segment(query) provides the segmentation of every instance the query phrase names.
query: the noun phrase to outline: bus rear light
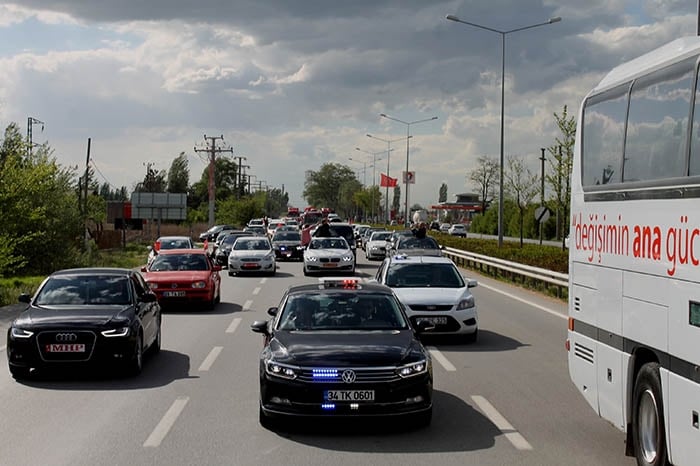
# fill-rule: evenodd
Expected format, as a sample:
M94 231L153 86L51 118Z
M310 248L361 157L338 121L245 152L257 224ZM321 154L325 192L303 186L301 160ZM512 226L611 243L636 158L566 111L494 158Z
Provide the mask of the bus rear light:
M574 319L575 318L569 317L568 322L568 330L570 331L574 331Z
M565 347L568 353L570 350L570 341L568 338L565 343Z

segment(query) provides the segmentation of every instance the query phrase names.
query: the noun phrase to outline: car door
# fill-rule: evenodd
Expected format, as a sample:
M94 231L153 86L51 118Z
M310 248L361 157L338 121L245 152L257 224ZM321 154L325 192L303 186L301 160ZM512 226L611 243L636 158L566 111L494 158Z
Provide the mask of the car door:
M131 282L134 288L136 298L135 307L135 311L137 318L141 321L141 325L143 329L143 341L144 347L149 346L153 342L157 335L160 315L159 314L160 307L157 301L148 302L142 298L148 293L149 288L142 276L139 274L133 274L131 277Z

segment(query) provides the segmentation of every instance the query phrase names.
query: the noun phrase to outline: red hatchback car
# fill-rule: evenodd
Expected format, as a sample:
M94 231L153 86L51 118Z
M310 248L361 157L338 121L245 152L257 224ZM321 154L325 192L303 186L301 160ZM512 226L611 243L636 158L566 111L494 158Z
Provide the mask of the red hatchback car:
M150 288L156 295L161 306L195 303L204 303L207 309L213 309L220 300L220 292L221 280L220 273L221 267L214 264L203 249L172 249L161 251L150 264L141 269L142 273Z

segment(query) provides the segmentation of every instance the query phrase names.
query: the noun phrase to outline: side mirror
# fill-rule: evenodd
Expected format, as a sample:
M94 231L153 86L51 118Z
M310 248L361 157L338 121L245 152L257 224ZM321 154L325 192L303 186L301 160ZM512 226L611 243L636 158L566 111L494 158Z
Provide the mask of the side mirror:
M147 272L147 266L142 266L140 269L141 272Z
M429 321L424 319L422 319L417 321L416 327L415 329L418 334L429 332L435 329L435 325Z
M150 303L155 302L157 301L157 297L154 293L150 292L146 292L148 293L144 293L140 298L140 302L141 301L145 303Z
M251 325L251 330L256 333L260 333L266 335L268 335L268 322L266 321L254 321Z
M213 271L217 271L217 272L222 270L222 266L217 264L218 265L213 265Z
M277 307L270 307L269 309L268 307L267 313L268 315L273 316L273 317L277 315L278 309Z
M31 297L30 295L26 293L22 293L18 298L19 303L20 302L29 304L31 301Z
M150 252L154 249L152 245L149 245L146 247L149 252Z
M469 288L473 288L478 286L478 284L477 280L471 279L467 279L467 287Z

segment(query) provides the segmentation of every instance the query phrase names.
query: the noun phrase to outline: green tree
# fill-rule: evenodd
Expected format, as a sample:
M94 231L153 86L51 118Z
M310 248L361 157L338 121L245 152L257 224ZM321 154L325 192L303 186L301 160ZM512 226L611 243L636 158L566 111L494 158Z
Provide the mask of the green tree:
M146 174L143 180L136 185L135 190L136 192L157 193L162 193L166 191L166 173L163 169L159 171L154 168L152 163L146 163Z
M166 191L170 193L187 193L189 184L189 170L187 157L185 153L181 152L173 161L168 171Z
M550 156L547 160L549 165L549 173L544 177L553 194L553 198L550 203L557 214L556 221L556 239L562 239L568 234L568 213L570 209L570 179L573 162L573 155L576 133L576 121L574 116L568 116L568 107L565 105L561 114L554 113L557 126L561 132L561 136L555 138L555 143L546 149Z
M397 217L400 215L401 197L401 187L398 185L394 187L393 195L392 204L391 208ZM406 219L404 219L405 223Z
M354 171L348 166L331 162L325 164L317 171L310 170L306 172L306 176L303 195L309 204L321 207L328 207L338 211L341 205L342 188L344 184L354 181L356 186L360 189L359 182L356 180Z
M524 214L531 202L537 195L539 191L538 186L538 180L526 165L522 157L512 156L508 156L506 166L507 170L504 173L504 191L506 196L513 202L518 210L518 217L520 244L521 248L523 246L524 224ZM510 218L506 216L504 211L504 218Z
M439 203L443 203L447 202L448 191L448 187L447 184L443 183L442 184L439 189L439 193L438 200Z
M238 168L234 160L224 157L220 157L216 159L214 166L214 175L215 197L218 206L219 201L223 201L235 194L235 190ZM200 211L204 212L204 218L196 221L208 221L208 211L209 195L208 191L209 181L209 168L208 166L203 169L200 179L191 186L188 193L188 208L196 211ZM200 217L197 213L193 213L194 218Z

